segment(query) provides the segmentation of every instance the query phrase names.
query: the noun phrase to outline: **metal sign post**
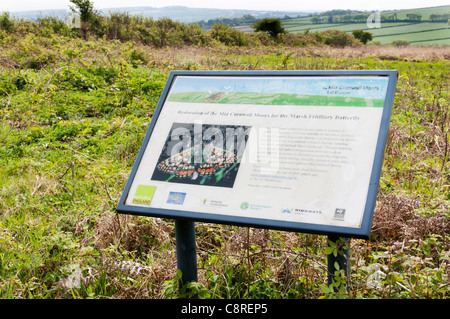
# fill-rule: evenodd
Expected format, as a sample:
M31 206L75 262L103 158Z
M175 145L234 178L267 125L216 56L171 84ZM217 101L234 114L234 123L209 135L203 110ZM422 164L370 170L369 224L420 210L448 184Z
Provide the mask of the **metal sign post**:
M179 283L180 291L188 290L186 286L189 282L197 282L197 271L196 248L195 227L195 223L191 221L175 220L176 246L177 262L177 266L182 275L181 279ZM197 298L196 294L192 297ZM189 290L185 292L189 294Z
M328 273L328 286L333 288L334 292L337 292L343 289L349 290L349 285L348 285L350 273L350 262L349 258L350 244L350 238L345 238L333 236L328 236L328 246L329 250L327 255Z

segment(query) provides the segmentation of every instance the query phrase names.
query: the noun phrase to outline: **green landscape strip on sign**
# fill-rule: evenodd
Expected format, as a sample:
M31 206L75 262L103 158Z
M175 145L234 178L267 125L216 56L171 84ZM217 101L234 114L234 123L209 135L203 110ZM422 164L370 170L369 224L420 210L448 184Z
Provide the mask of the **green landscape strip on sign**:
M168 100L172 102L199 103L235 104L275 105L290 105L313 106L338 106L361 107L384 107L384 99L374 99L354 97L315 95L304 95L280 93L269 93L215 92L211 93L207 92L185 92L181 93L171 93Z

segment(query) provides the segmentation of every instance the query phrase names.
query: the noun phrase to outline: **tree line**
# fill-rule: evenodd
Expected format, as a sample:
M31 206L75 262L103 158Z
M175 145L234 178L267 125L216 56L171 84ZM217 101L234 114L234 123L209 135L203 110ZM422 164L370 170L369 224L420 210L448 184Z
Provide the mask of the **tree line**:
M341 14L334 13L326 16L322 15L317 16L312 16L310 20L313 24L338 23L362 23L366 22L369 17L371 13ZM380 17L381 22L420 22L426 20L422 20L422 15L419 13L410 13L406 14L406 19L399 19L396 13L390 14L381 14ZM429 17L428 22L447 22L450 18L450 12L445 14L431 14ZM339 10L340 13L348 11L343 10Z
M123 42L129 41L159 47L192 45L197 46L213 46L217 45L254 47L280 45L296 47L323 45L342 47L347 46L356 46L366 42L364 38L357 34L352 35L343 31L333 30L318 32L306 32L302 34L288 33L283 27L279 18L264 18L253 23L254 32L246 33L221 23L213 25L210 30L206 32L199 24L187 24L174 21L168 18L154 19L150 17L144 17L127 13L112 12L107 16L101 14L95 10L91 1L87 0L71 0L72 19L66 21L53 17L45 17L32 21L12 19L7 11L0 15L0 43L7 43L30 34L47 37L60 36L76 38L82 38L86 40L94 39L117 40Z

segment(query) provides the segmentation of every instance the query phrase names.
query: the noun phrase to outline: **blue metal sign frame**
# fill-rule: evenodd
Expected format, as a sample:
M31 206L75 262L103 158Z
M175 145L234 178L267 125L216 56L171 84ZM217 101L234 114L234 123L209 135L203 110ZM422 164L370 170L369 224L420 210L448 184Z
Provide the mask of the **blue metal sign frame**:
M336 71L171 71L152 119L117 207L117 213L191 221L195 221L270 229L327 235L332 236L361 238L368 239L370 234L384 155L398 74L396 70L345 71ZM265 76L302 77L323 77L361 76L362 77L373 76L388 77L388 84L377 141L367 197L361 227L357 228L288 221L225 215L199 212L126 205L125 202L146 148L172 85L177 76L212 77L216 76L251 77Z

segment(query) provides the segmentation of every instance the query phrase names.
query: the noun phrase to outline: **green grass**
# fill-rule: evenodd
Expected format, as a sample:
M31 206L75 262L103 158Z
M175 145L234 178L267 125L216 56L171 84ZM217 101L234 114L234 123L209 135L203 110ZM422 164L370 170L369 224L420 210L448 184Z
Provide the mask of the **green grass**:
M432 7L427 7L412 9L394 10L390 11L386 11L385 10L386 14L390 14L397 13L398 19L405 19L407 18L407 14L412 13L418 13L422 15L422 19L428 19L431 14L441 14L450 12L450 5L446 5L442 6Z
M424 44L428 43L433 44L450 44L450 31L445 23L425 23L415 24L405 27L394 28L388 32L374 31L374 41L379 41L382 43L392 43L393 41L401 39L409 42L413 44Z
M221 46L206 49L191 47L157 49L132 43L99 40L85 41L54 36L50 37L28 36L9 40L3 44L0 89L0 298L178 298L174 224L172 220L115 214L115 209L138 152L170 70L177 69L220 70L276 69L335 70L364 69L397 69L399 76L371 238L351 241L351 288L349 292L330 293L326 285L326 236L196 223L199 282L196 288L202 298L369 298L448 298L450 293L449 277L450 243L448 223L450 206L449 116L449 61L430 58L384 60L377 56L350 58L323 55L303 56L288 53L292 48L229 49ZM371 276L377 268L382 272L377 287L369 285ZM141 52L140 63L133 59L132 50ZM48 61L39 67L32 63L40 59Z
M379 42L382 44L388 44L398 40L404 40L414 44L429 44L450 45L450 30L447 23L433 23L429 22L413 23L406 22L392 23L381 23L381 28L368 28L367 24L363 23L356 23L314 24L297 24L293 22L283 24L288 32L298 33L302 33L309 29L310 32L319 32L331 29L344 31L350 33L355 30L363 30L373 34L373 41Z

